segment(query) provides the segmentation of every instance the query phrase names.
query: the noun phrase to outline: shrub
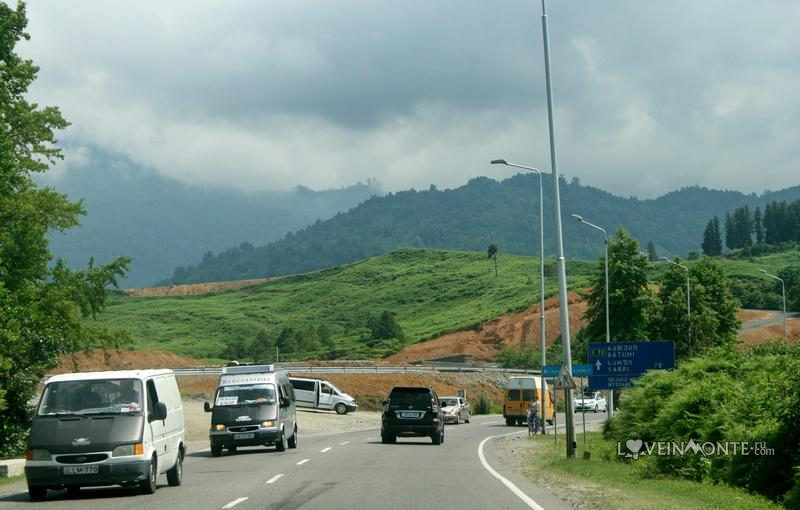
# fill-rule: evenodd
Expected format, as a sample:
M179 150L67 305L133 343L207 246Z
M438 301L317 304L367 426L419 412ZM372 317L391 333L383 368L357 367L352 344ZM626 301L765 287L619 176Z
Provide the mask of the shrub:
M473 414L479 415L482 414L489 414L491 411L492 404L489 398L482 391L479 396L478 400L473 408Z

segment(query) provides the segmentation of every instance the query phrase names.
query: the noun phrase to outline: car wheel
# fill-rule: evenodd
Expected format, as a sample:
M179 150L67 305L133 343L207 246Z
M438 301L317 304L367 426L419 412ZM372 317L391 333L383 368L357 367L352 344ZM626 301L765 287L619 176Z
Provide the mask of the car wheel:
M151 459L146 475L146 479L139 482L139 487L141 492L145 494L153 494L156 490L157 486L156 482L157 476L157 459L155 454Z
M211 448L211 454L213 457L217 457L221 456L222 452L222 446L218 446L212 445Z
M292 449L298 448L297 447L298 443L297 430L297 426L295 423L293 434L288 440L288 447Z
M469 413L468 413L466 418L465 423L470 423L470 418L471 418Z
M279 436L275 443L275 447L277 452L282 452L286 450L286 440L284 432L282 431Z
M180 486L182 483L182 477L183 449L179 447L177 458L175 464L171 469L167 471L167 478L169 486Z
M347 412L347 408L345 404L343 403L338 403L334 408L337 414L342 415L346 414Z
M514 420L510 418L506 418L506 424L507 426L511 426L515 425L515 420Z
M42 501L46 499L47 493L47 488L38 486L28 486L28 492L29 496L32 501Z
M387 434L382 434L381 436L381 440L383 444L395 444L396 442L396 436Z
M438 445L442 444L443 440L443 433L439 432L441 433L436 433L432 435L432 442L434 445Z
M67 495L69 498L75 498L79 497L80 493L80 486L72 485L70 485L66 487Z
M597 413L598 411L598 407L596 403L594 409L594 411L592 412Z

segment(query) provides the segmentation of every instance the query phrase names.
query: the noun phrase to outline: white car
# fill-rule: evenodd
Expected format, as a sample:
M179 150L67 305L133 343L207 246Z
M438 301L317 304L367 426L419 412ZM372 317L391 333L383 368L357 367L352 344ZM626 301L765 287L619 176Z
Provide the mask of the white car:
M607 402L601 392L587 390L578 395L574 399L574 409L577 413L579 411L606 412L607 410Z
M445 423L453 423L458 424L462 421L466 423L470 423L470 413L469 404L463 397L440 397L440 402L444 415Z

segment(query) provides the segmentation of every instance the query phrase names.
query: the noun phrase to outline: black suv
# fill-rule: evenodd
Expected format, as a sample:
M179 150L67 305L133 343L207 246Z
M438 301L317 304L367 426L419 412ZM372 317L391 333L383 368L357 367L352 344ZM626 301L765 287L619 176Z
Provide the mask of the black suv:
M395 443L398 436L407 437L415 437L426 436L431 437L433 444L438 445L444 442L444 415L440 405L438 396L432 388L420 387L396 387L391 390L388 401L384 401L381 435L382 443Z

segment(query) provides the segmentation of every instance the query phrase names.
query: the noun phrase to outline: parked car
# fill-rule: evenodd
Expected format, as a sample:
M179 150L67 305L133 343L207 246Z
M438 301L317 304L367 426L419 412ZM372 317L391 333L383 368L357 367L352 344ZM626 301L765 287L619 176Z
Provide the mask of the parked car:
M462 420L466 423L470 423L470 409L469 404L463 397L441 397L440 400L441 406L444 412L445 423L451 423L459 424Z
M294 392L285 371L275 371L273 365L225 366L219 380L213 409L207 401L204 406L206 412L212 413L209 437L212 457L220 456L224 447L231 454L236 453L238 447L245 446L274 445L277 451L283 451L287 448L296 448L298 444L298 432Z
M297 406L318 409L330 409L334 410L341 415L358 410L358 405L353 397L340 390L334 385L328 381L315 379L290 377L290 381L294 389Z
M577 395L574 399L574 411L578 411L607 412L607 403L601 392L589 390L585 390L584 392Z
M382 416L381 439L384 444L395 443L398 437L420 437L427 436L431 438L434 445L439 445L443 443L445 438L445 427L444 416L438 396L432 388L422 387L396 387L391 390L388 400L384 401L384 410Z
M155 493L157 474L166 473L169 486L182 485L182 465L185 453L184 415L178 387L172 370L131 370L65 374L48 378L33 417L27 451L25 471L29 495L32 500L45 500L48 489L66 488L69 495L76 496L81 487L115 485L136 486L144 493Z

